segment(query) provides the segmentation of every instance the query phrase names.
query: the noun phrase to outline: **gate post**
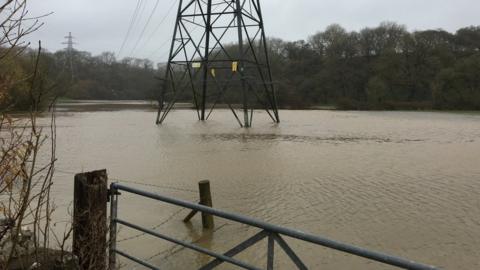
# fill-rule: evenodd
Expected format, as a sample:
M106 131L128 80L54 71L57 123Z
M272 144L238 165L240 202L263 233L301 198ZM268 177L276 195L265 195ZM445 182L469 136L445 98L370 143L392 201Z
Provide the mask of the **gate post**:
M120 194L116 188L114 183L112 183L109 190L110 194L110 232L109 242L108 265L108 270L116 270L116 251L117 231L117 225L116 221L118 214L118 196Z
M210 188L210 181L208 180L204 180L199 182L200 202L200 204L205 206L212 207L212 200ZM209 229L213 229L214 227L214 223L213 216L209 214L205 213L202 212L202 224L204 228Z
M104 270L107 266L107 238L106 238L108 230L107 225L107 211L108 189L107 183L108 179L106 170L96 171L76 174L74 181L74 202L73 227L73 242L72 246L73 254L77 256L81 270L88 269Z

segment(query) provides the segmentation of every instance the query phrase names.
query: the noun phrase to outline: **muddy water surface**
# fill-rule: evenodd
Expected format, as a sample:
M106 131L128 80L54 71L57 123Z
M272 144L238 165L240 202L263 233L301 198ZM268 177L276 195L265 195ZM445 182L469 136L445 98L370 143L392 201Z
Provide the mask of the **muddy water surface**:
M278 126L270 123L264 113L257 113L253 129L239 129L229 111L217 111L208 123L197 122L192 111L184 110L172 112L164 126L154 126L154 111L136 110L61 112L57 118L58 154L55 199L59 206L66 206L72 199L72 173L107 167L111 180L142 182L129 185L191 201L198 201L197 181L208 178L212 181L213 200L216 207L368 248L393 254L448 269L468 270L480 268L480 115L465 113L299 111L281 111L282 123ZM258 231L229 221L217 219L215 232L202 231L198 216L189 226L180 222L189 211L125 194L120 198L120 217L189 242L194 242L217 251L225 251ZM208 262L209 258L145 236L136 236L137 232L121 227L119 239L132 238L119 243L119 248L159 266L163 269L194 269ZM286 240L311 269L395 269L390 267L293 240ZM262 242L238 256L261 268L266 264L266 242ZM276 269L294 269L285 254L277 248ZM128 262L124 262L125 269L144 269ZM61 207L55 216L59 220L67 218ZM221 269L237 269L227 265Z

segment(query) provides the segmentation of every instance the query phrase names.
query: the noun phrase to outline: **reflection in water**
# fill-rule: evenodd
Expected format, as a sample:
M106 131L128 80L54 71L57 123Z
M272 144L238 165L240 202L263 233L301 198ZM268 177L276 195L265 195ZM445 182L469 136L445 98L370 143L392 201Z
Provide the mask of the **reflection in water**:
M271 222L377 250L440 266L445 269L480 269L480 169L478 165L480 145L480 115L468 114L409 112L283 111L281 125L271 124L265 114L260 112L254 127L247 130L238 128L229 111L220 111L213 115L213 120L206 123L197 122L190 111L174 111L164 126L154 126L155 112L126 110L122 111L72 112L58 117L58 170L78 172L108 167L110 179L119 178L151 185L131 185L194 202L198 201L197 182L204 179L211 180L214 206ZM166 222L179 208L125 194L120 197L120 216L168 235L218 251L225 251L256 233L256 229L218 219L215 232L202 231L199 216L190 225L181 223L186 209ZM120 248L140 258L148 258L163 269L191 269L207 262L209 258L159 240L142 236L119 244ZM290 245L312 269L390 269L385 266L288 239ZM58 206L68 204L73 197L72 176L58 171L55 195ZM266 242L261 242L237 257L264 268L266 262ZM276 257L276 269L292 269L293 265L280 250ZM119 239L139 233L122 227ZM65 209L59 209L56 214L59 219L65 219ZM132 269L133 265L127 264L125 269ZM237 269L226 265L222 269Z

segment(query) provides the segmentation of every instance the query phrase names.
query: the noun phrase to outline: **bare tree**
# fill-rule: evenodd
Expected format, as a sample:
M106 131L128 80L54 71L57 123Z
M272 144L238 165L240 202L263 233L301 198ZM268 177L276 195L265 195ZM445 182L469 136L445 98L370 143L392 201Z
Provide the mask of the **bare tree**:
M0 60L6 57L11 53L18 54L26 48L28 47L29 43L24 40L25 37L39 29L44 24L39 21L40 18L50 15L46 14L39 16L35 16L29 17L29 12L27 8L27 0L6 0L6 2L0 5L0 27L1 31L0 40L0 46L2 50L0 53Z
M0 103L7 98L8 90L21 83L28 93L30 103L28 113L21 116L12 117L8 112L8 107L0 112L0 269L9 269L15 258L25 255L33 257L35 261L47 261L45 257L49 255L46 251L49 246L52 222L51 216L55 208L52 202L51 195L56 158L56 140L55 109L51 111L50 118L40 117L43 102L52 86L45 83L40 65L42 48L39 41L38 49L34 56L31 67L31 71L20 78L11 76L0 76ZM35 17L29 17L27 6L27 0L8 0L0 6L0 66L22 54L29 45L24 39L28 35L37 30L44 24L38 21L43 16ZM68 238L71 233L66 233L63 238ZM27 226L31 227L28 231L23 228ZM62 239L62 249L66 240Z

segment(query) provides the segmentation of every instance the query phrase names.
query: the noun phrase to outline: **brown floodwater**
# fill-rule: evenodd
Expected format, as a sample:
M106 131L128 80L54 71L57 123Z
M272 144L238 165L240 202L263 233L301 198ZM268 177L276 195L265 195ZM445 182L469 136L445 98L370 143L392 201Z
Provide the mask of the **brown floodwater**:
M131 107L127 110L60 112L57 118L57 154L59 159L54 192L58 209L55 216L57 221L67 220L66 207L73 198L73 176L69 173L107 168L110 180L137 182L142 184L126 183L132 186L194 202L198 201L197 182L204 179L211 181L215 207L367 248L400 256L446 269L467 270L480 269L480 113L299 111L281 111L282 124L276 125L269 122L265 113L259 112L254 117L254 128L240 129L230 112L225 110L216 111L207 123L197 122L193 111L181 110L172 112L163 126L154 125L155 112ZM198 215L190 225L181 221L189 211L123 193L120 197L119 217L186 241L192 242L222 253L257 232L254 228L217 218L215 231L203 231ZM119 243L119 248L141 258L145 258L162 269L196 269L210 258L148 236L139 236ZM384 265L291 239L286 240L311 269L396 269ZM265 267L267 242L261 242L237 257L260 267ZM278 247L275 262L276 269L293 269L293 265ZM138 233L122 226L118 239L133 237ZM124 269L144 269L124 260ZM237 269L226 264L218 269Z

